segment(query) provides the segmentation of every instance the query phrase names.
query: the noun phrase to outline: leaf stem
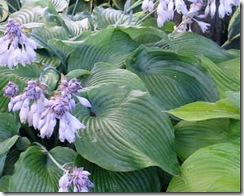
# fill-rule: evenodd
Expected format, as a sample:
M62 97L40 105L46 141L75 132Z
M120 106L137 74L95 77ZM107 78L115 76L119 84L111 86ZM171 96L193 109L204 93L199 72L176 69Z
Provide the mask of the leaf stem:
M46 154L47 152L47 154L49 157L58 168L65 172L66 172L68 171L64 169L55 159L47 149L41 144L37 142L35 142L33 143L41 147Z
M80 1L76 0L74 7L72 11L72 14L71 14L73 17L77 8L78 4L78 2Z

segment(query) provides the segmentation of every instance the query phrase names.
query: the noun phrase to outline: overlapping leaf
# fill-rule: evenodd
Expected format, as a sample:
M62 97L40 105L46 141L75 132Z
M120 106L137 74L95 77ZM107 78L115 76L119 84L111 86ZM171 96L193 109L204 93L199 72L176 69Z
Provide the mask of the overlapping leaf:
M185 104L193 102L198 100L213 101L217 99L217 95L215 87L211 78L206 71L202 69L198 62L188 57L180 56L175 53L164 50L148 48L144 47L139 47L134 53L126 62L126 68L131 71L137 74L141 79L144 83L151 95L157 99L161 105L167 109L175 108Z
M121 67L124 61L130 54L138 45L138 44L133 41L127 34L118 29L110 27L112 28L107 28L90 36L79 46L76 49L70 56L68 60L68 71L76 69L84 69L91 70L94 64L98 62L106 62L113 63L115 67Z
M240 146L236 144L228 143L220 143L218 144L212 145L201 149L197 151L188 158L181 166L181 175L178 177L173 177L166 192L240 192Z
M92 107L90 111L82 107L76 107L74 114L86 124L86 129L80 133L81 137L76 140L75 145L77 150L83 157L105 169L115 171L131 171L136 170L150 166L158 166L170 174L178 174L178 169L176 155L174 151L174 138L171 124L167 116L161 113L158 107L148 93L137 90L131 90L126 86L120 86L120 84L111 84L110 83L89 87L86 91L85 95L91 103Z
M20 157L15 166L15 171L11 178L10 188L9 191L12 192L58 192L58 180L62 175L62 171L57 167L43 150L43 149L37 146L32 146L25 152L21 153ZM69 162L74 162L76 156L76 152L68 148L62 147L56 147L50 151L53 157L62 165Z
M94 187L90 189L90 192L118 192L155 192L160 192L160 185L157 170L155 167L152 167L130 172L114 172L106 170L84 159L80 155L76 160L76 164L80 167L85 167L83 168L91 173L90 180L94 183Z

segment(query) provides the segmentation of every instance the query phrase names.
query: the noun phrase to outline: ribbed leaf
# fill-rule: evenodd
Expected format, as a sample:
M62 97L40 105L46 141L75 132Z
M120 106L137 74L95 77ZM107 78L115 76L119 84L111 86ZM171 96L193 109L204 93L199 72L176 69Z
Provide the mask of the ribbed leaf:
M240 91L240 78L237 78L238 76L232 72L225 69L221 68L221 66L218 66L209 59L205 57L203 57L201 58L202 66L205 67L212 76L217 87L220 98L222 98L226 97L225 92L228 91ZM234 67L237 67L238 65L238 61L232 62Z
M18 21L22 24L24 24L34 22L36 23L44 21L43 20L44 14L46 9L45 6L40 3L40 1L30 2L30 1L28 2L23 4L23 5L20 10L16 11L9 16L9 17Z
M97 86L105 84L118 84L121 86L127 86L125 87L129 90L130 89L146 91L148 90L146 88L138 76L128 70L116 68L113 64L105 63L96 63L91 71L91 75L84 81L84 85L90 88L93 86Z
M146 44L153 43L159 41L163 39L166 39L168 36L165 32L157 28L151 27L134 27L131 26L127 27L120 27L118 28L125 32L135 41L140 44Z
M220 143L218 144L212 145L201 149L197 151L188 158L181 166L181 175L178 177L173 177L166 192L240 192L240 146L230 143ZM230 184L226 185L228 181Z
M241 96L240 98L240 92L235 92L227 91L226 94L227 98L231 101L231 103L238 107L240 110L240 100Z
M157 171L155 167L151 167L143 169L137 171L127 172L114 172L106 170L84 159L80 155L76 160L76 165L79 167L85 167L83 168L91 173L91 175L89 179L93 182L95 186L89 189L91 193L92 192L128 192L160 192L160 185L158 176Z
M44 68L44 69L41 73L39 79L40 82L48 88L49 93L50 93L56 89L60 81L61 77L61 73L54 68L49 66L49 67Z
M5 161L7 154L10 149L16 142L19 136L17 135L16 135L12 136L12 137L5 140L1 142L0 143L0 175L1 177L2 173L4 167Z
M50 0L50 1L54 7L55 7L58 12L62 12L64 9L68 7L69 0Z
M233 56L231 55L216 43L209 39L198 34L193 33L189 32L185 32L181 33L176 32L174 33L169 34L169 38L157 43L155 46L162 47L160 48L172 50L182 55L190 56L194 56L198 57L203 55L210 59L214 62L217 63L231 59Z
M126 62L126 68L131 71L137 74L141 79L144 83L151 95L157 99L161 105L167 109L175 108L185 104L193 102L198 100L213 101L217 100L217 94L211 78L206 71L202 69L198 63L194 60L188 57L180 56L175 53L159 49L154 49L143 47L139 47L132 56L129 57Z
M230 100L226 98L227 99L222 99L214 103L198 101L198 102L191 103L169 111L167 112L181 119L188 121L197 121L210 119L225 118L240 119L240 108L239 108L233 104Z
M112 8L104 8L102 7L98 6L94 8L92 15L92 17L94 21L96 27L100 29L105 28L110 25L116 25L114 24L121 25L127 25L131 22L135 21L135 17L130 18L130 15L128 15L124 14L124 12L120 10L116 10Z
M35 79L36 79L39 77L41 70L36 64L32 64L34 65L27 65L26 67L20 66L17 68L13 70L8 69L10 68L4 67L0 67L0 89L2 89L7 85L8 81L12 81L16 83L19 87L21 93L21 91L26 85L26 80ZM7 105L9 101L9 98L4 97L2 93L3 93L3 91L1 92L0 101L1 108L4 112L4 110L7 110Z
M0 178L0 192L8 192L9 185L10 181L10 176L4 176Z
M62 172L52 161L48 156L41 148L36 146L32 146L26 151L21 154L19 159L15 165L15 171L11 178L10 192L58 192L58 179L62 176ZM53 157L62 165L68 162L74 162L76 155L75 151L65 147L56 147L50 151Z
M187 158L194 152L199 149L213 144L226 142L230 142L235 138L240 137L240 130L233 130L232 126L236 123L227 119L217 119L211 120L192 122L184 121L179 122L175 127L175 135L176 151L183 162Z
M74 142L77 150L83 157L105 169L115 171L131 171L141 169L150 166L158 166L170 174L178 174L178 168L176 155L174 151L173 132L169 118L165 115L160 113L159 107L154 102L148 93L136 90L130 91L128 86L120 86L120 84L108 84L98 85L87 89L85 95L91 103L92 107L90 111L83 107L76 107L74 113L86 125L86 129L80 133L81 137Z
M71 36L76 36L80 35L83 31L90 29L91 29L91 25L88 19L89 18L87 18L80 20L76 21L72 21L71 19L64 15L63 17L62 15L62 18L65 23L65 24L67 27Z
M123 62L138 45L125 33L118 29L112 27L102 30L95 34L90 36L79 46L76 49L70 56L68 60L68 71L76 69L84 69L91 70L94 64L98 62L106 62L113 63L115 67L121 67L123 64Z
M7 4L5 0L0 0L0 22L4 21L8 16L8 11L9 9Z

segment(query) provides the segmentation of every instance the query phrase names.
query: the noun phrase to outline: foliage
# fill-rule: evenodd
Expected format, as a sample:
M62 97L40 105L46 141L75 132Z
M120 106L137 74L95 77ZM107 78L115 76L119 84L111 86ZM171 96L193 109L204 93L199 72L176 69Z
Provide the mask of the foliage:
M88 108L79 103L71 113L87 127L77 132L75 143L61 142L58 138L58 124L54 129L53 135L49 138L40 138L39 130L20 122L19 112L8 112L9 99L2 95L5 91L1 90L0 103L1 107L0 116L0 192L57 192L62 171L55 163L53 158L61 165L72 162L76 167L82 167L91 173L90 179L95 185L89 192L236 192L240 192L240 57L239 48L233 45L240 35L236 27L239 27L240 9L237 9L229 25L229 35L225 45L221 47L211 40L198 34L187 32L172 32L172 23L167 23L161 28L156 26L152 16L145 17L145 13L141 12L140 3L131 1L131 5L139 4L133 8L124 5L130 1L113 0L108 2L103 1L31 0L20 1L0 1L0 30L2 36L7 21L5 17L19 21L30 38L37 43L37 60L30 65L19 65L11 71L8 67L0 66L0 89L4 88L10 80L14 82L23 90L28 79L36 79L48 87L46 94L51 98L64 76L69 80L76 78L80 81L83 88L79 91L79 96L85 97L93 107Z

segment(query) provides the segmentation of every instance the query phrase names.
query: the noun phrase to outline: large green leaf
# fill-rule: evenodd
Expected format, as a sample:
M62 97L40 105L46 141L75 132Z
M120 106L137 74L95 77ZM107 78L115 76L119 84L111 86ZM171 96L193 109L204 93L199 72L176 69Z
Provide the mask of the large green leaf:
M168 37L168 35L163 31L157 28L153 27L142 27L134 26L136 27L130 26L121 26L118 28L125 32L135 41L140 44L146 44L153 43L159 41Z
M226 98L227 99L222 99L214 103L208 102L204 102L200 101L188 104L175 109L170 110L167 112L181 119L188 121L197 121L210 119L225 118L240 119L240 108L233 104L230 100Z
M11 71L8 67L0 67L0 89L3 89L7 84L10 81L15 82L19 87L21 93L23 89L26 85L26 81L31 79L35 79L39 78L40 72L41 72L41 68L36 64L31 64L33 65L26 65L25 67L21 66L17 66L19 67ZM9 101L9 98L4 97L3 94L3 90L1 90L0 103L2 112L7 110L7 105Z
M217 87L220 98L222 98L226 97L225 92L228 91L240 91L240 77L238 77L238 74L234 73L232 72L234 71L228 71L228 67L221 66L222 65L221 63L219 67L209 59L205 57L203 57L201 58L202 66L205 67L212 76ZM226 62L233 63L232 66L237 68L235 72L239 71L238 70L238 66L240 67L239 61L234 60L232 61L228 61Z
M16 142L19 136L17 135L16 135L12 136L13 137L7 139L2 142L0 142L0 175L2 175L2 173L4 166L7 154L10 149Z
M102 63L96 63L91 71L91 73L89 77L84 80L84 85L91 88L94 86L97 86L105 84L118 84L121 86L126 86L127 89L131 89L138 90L147 91L146 87L137 75L125 69L120 69L113 66L115 65L108 63L104 63L100 62Z
M79 167L85 167L83 168L91 173L90 179L94 183L95 187L90 189L90 192L145 192L160 192L160 186L159 179L157 171L155 167L151 167L143 169L137 171L125 172L115 172L106 170L84 159L80 155L76 160L76 165Z
M240 146L235 144L229 143L221 143L213 145L201 149L197 151L188 158L181 166L181 175L178 177L173 177L173 178L168 187L167 192L240 192Z
M106 62L113 63L115 67L121 67L123 64L123 62L138 45L125 33L120 30L115 28L110 27L95 34L90 36L79 46L76 49L70 56L68 60L68 71L76 69L84 69L91 70L94 64L98 62Z
M144 83L151 95L157 99L161 105L167 109L175 108L185 104L200 100L211 101L215 101L217 98L217 94L211 78L206 71L202 69L198 62L188 57L180 56L175 53L164 50L158 49L154 49L141 46L127 59L126 64L126 68L131 71L137 74L141 79Z
M0 178L0 192L8 192L9 190L8 191L10 180L10 176L4 176Z
M135 22L136 18L132 16L125 14L123 11L114 9L112 8L105 8L98 6L94 8L92 15L92 17L94 21L96 27L100 29L105 28L110 25L127 25L131 23L131 22Z
M174 147L174 137L173 132L169 118L165 115L160 113L159 107L148 93L137 90L132 90L127 86L121 86L118 84L106 84L98 85L87 88L83 95L88 98L93 107L89 110L77 104L74 113L87 127L79 134L81 137L76 139L75 144L77 150L83 157L105 169L113 171L131 171L140 169L151 166L158 166L167 172L174 175L178 173L178 164Z
M43 149L37 146L33 146L21 154L19 159L15 165L15 171L11 178L10 188L9 191L12 192L58 192L58 179L62 176L62 172L52 161L47 154L43 150ZM52 155L56 160L56 161L62 165L69 162L74 162L77 153L69 148L63 147L56 147L50 151Z
M198 121L194 122L182 121L178 123L175 127L175 133L176 151L183 162L187 158L194 152L199 149L203 147L218 143L231 142L240 137L240 130L238 127L234 128L232 127L237 123L241 121L235 121L227 119L213 119L215 120Z
M194 56L198 57L203 55L210 59L214 62L217 63L225 61L230 59L234 57L225 50L218 45L218 44L211 40L198 34L193 33L189 32L175 32L170 34L169 33L169 38L161 41L154 45L162 48L172 50L182 55L190 56Z

